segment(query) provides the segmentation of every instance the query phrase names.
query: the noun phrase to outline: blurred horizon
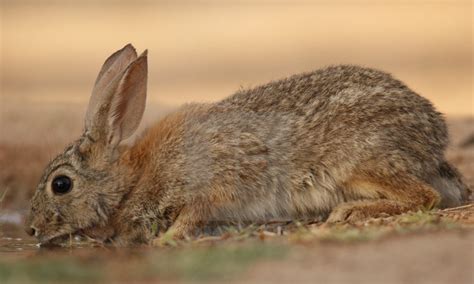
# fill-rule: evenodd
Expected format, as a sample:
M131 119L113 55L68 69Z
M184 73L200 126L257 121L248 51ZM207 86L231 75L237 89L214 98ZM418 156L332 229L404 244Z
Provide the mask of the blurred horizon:
M96 75L105 59L112 53L129 42L140 52L148 48L149 54L148 102L145 117L148 124L168 110L187 102L208 102L223 99L242 87L252 87L298 73L311 71L328 65L353 64L376 68L391 73L421 95L430 99L439 110L449 116L474 116L472 69L472 5L471 1L273 1L268 0L246 1L107 1L98 3L94 1L1 1L1 101L0 117L1 141L34 141L48 129L62 140L67 140L81 129L83 116ZM59 130L52 127L59 118L62 122ZM64 137L64 129L68 129L72 132Z

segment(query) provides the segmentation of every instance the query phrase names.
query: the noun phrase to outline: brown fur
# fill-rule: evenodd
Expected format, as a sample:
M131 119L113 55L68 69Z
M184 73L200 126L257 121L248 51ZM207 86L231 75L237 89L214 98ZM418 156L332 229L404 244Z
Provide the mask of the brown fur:
M146 54L133 60L134 50L126 47L106 62L103 68L113 68L117 76L107 85L99 77L93 97L97 105L89 106L84 135L48 166L33 199L30 223L41 242L51 242L66 234L79 231L123 245L149 242L162 232L172 230L176 237L183 237L210 221L263 221L273 218L328 218L328 222L354 221L383 214L398 214L406 211L460 205L470 192L457 171L445 161L444 153L447 143L447 132L444 120L429 102L389 75L376 70L354 66L336 66L294 76L248 90L242 90L220 102L209 104L188 104L169 115L144 132L132 146L117 146L119 142L132 133L141 118L146 87ZM53 193L50 187L51 179L59 174L72 176L74 187L69 193L60 196Z

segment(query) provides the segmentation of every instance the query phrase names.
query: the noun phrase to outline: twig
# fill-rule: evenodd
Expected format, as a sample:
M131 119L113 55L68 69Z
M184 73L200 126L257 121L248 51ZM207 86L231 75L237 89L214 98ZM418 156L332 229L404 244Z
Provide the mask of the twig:
M196 243L209 242L222 240L222 237L220 236L209 236L207 237L203 237L196 240L193 242Z
M284 219L277 220L279 219L272 219L274 220L270 220L267 222L259 223L262 224L268 224L266 225L275 224L286 224L292 222L292 220Z
M470 204L465 205L457 207L455 207L441 210L445 212L460 210L461 209L469 208L473 206L474 206L474 204L472 203Z
M272 237L277 236L277 233L276 233L269 231L262 231L261 234L264 234L262 235Z

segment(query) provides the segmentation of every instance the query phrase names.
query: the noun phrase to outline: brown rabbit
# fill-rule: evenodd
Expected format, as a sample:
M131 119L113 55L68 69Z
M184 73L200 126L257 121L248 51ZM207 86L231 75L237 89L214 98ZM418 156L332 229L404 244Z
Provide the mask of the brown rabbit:
M27 232L38 238L41 243L62 242L69 234L80 233L124 245L149 242L160 232L172 230L177 238L190 234L202 224L213 220L234 221L263 221L273 218L327 218L328 222L354 221L383 214L399 214L407 211L460 205L470 192L458 172L447 163L443 154L448 140L445 121L429 102L386 73L356 66L336 66L298 75L248 90L242 90L220 102L208 104L188 104L161 120L147 130L130 146L119 145L121 141L131 136L138 126L145 108L147 76L147 53L138 56L130 44L107 59L98 75L86 115L84 134L48 165L33 198Z

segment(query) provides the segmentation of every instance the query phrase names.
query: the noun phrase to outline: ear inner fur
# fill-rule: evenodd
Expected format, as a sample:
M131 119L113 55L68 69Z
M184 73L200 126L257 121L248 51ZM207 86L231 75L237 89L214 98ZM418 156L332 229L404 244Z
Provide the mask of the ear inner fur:
M108 122L109 126L108 133L110 144L114 147L121 141L131 136L138 126L141 120L145 107L146 99L147 77L147 57L145 51L138 59L131 63L124 73L113 96L109 112Z

